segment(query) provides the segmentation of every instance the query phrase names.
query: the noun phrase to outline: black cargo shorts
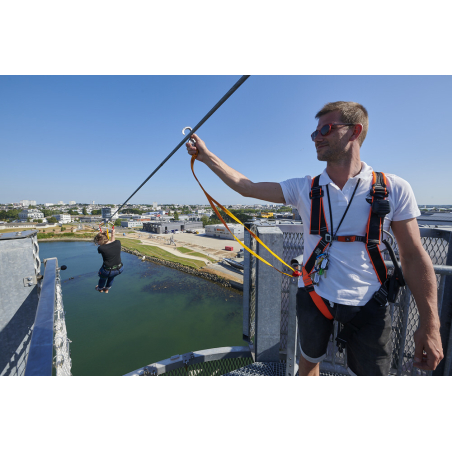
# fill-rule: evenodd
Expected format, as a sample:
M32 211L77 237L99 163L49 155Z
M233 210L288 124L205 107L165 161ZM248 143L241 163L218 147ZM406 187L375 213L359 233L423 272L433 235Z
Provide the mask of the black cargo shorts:
M390 368L392 351L390 306L381 306L371 321L354 334L347 343L347 364L351 374L362 376L388 375ZM321 362L326 356L328 343L333 332L333 321L326 318L318 309L307 291L303 288L299 288L297 294L297 312L298 330L302 356L308 361L314 363ZM350 306L334 303L330 304L328 300L322 298L334 319L343 324L348 322L361 310L362 306Z

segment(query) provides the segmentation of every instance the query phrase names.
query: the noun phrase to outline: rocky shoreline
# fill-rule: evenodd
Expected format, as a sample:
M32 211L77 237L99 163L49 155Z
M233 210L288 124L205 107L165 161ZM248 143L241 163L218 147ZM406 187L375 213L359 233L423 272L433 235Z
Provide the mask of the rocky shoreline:
M138 257L144 258L144 260L150 261L154 263L166 266L196 276L201 277L210 281L221 285L224 287L230 287L243 292L243 285L234 281L225 278L210 272L200 269L195 269L191 267L185 266L181 264L158 258L147 256L135 250L130 250L122 246L121 250L130 254L132 254Z
M148 261L161 265L167 266L192 275L200 277L223 286L224 287L232 288L239 291L243 291L243 284L223 277L216 274L214 272L207 269L197 269L183 265L179 263L153 257L147 256L135 250L131 250L121 245L121 250L130 254L143 258ZM61 242L84 241L88 241L93 242L93 239L89 238L67 238L57 238L39 239L38 242L53 242L57 241Z

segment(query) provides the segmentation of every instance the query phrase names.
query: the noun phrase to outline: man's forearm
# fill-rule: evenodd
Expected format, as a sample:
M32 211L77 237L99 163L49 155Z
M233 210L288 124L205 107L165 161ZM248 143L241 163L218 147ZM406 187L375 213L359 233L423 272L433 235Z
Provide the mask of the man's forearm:
M439 321L437 299L437 285L436 278L431 260L427 253L423 249L418 252L416 256L411 256L408 258L401 257L401 261L403 272L406 282L410 289L415 299L419 311L420 319L420 326L434 325L439 327Z
M254 183L242 174L232 168L211 152L207 148L204 142L195 134L193 136L196 141L196 147L188 141L186 145L188 152L191 156L195 155L198 160L204 163L229 187L243 196L276 203L285 203L284 195L280 184L272 182L264 182Z

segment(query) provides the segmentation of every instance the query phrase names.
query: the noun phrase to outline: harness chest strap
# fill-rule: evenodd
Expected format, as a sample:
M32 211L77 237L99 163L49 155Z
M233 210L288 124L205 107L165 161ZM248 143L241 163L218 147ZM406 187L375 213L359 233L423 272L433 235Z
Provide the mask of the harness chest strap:
M372 188L370 193L372 197L372 206L369 214L365 237L359 236L352 236L334 237L328 233L328 226L325 219L324 205L323 200L324 192L322 188L319 184L320 175L314 178L312 182L310 195L311 203L310 234L320 235L321 237L302 270L305 288L318 308L326 318L331 319L333 318L321 297L315 291L310 275L313 270L318 255L324 252L330 243L334 240L342 242L350 242L359 241L365 243L366 249L380 284L383 284L387 278L387 269L379 249L380 239L385 215L377 214L378 210L373 207L374 203L378 204L377 200L384 199L389 195L386 186L386 176L382 173L377 173L373 172Z

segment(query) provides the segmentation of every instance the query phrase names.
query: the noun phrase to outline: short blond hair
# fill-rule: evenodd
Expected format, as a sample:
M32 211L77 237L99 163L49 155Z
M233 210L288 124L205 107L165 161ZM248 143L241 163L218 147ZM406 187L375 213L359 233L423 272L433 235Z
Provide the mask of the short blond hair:
M358 103L354 102L337 101L337 102L328 103L316 114L315 118L317 119L326 114L335 111L341 111L341 120L343 123L354 124L362 124L363 126L362 132L358 138L358 141L361 147L367 134L368 128L368 113L365 107Z
M108 242L108 237L106 232L99 232L94 238L94 243L97 245L102 245Z

